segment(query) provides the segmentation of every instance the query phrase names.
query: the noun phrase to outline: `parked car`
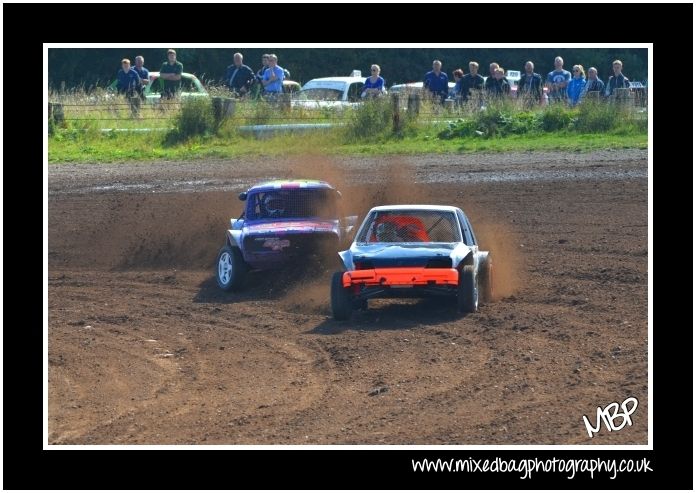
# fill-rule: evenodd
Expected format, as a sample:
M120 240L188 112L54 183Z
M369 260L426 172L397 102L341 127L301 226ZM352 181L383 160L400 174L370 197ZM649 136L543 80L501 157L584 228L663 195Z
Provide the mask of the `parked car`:
M459 312L477 312L480 297L484 302L492 299L492 259L489 252L480 250L471 223L462 210L456 207L433 205L391 205L375 207L368 213L349 249L338 253L346 270L333 274L331 285L331 306L334 319L347 321L354 309L367 309L368 300L376 298L419 297L434 295L449 296L456 299Z
M404 93L409 94L422 91L423 87L423 82L414 82L410 83L397 84L393 85L389 88L389 93ZM455 87L455 82L448 82L448 89L450 93Z
M180 95L182 99L193 97L209 97L208 93L198 78L193 74L182 72ZM158 72L150 72L150 81L145 87L143 91L146 101L150 103L156 103L160 100L163 85Z
M359 70L354 70L350 76L344 77L337 76L320 78L313 79L303 85L300 91L295 94L292 99L291 104L293 106L309 108L344 107L355 105L361 100L360 96L363 88L365 79Z
M238 198L244 202L244 208L239 218L230 220L231 226L226 233L225 245L219 251L216 264L216 278L218 286L224 290L233 290L241 287L247 273L251 270L263 270L283 267L298 259L305 261L328 252L336 252L345 244L356 223L357 216L341 217L341 193L326 182L314 180L290 180L260 183L240 194Z
M301 89L301 85L298 82L290 80L283 80L283 92L287 94L293 94L297 92Z

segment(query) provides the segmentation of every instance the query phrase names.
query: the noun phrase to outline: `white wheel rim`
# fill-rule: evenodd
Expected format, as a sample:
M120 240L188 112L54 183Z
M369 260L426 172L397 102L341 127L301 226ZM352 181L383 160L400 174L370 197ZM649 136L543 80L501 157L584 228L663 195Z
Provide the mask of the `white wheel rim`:
M232 276L232 260L231 256L228 252L224 252L220 257L218 265L218 276L222 284L228 284Z

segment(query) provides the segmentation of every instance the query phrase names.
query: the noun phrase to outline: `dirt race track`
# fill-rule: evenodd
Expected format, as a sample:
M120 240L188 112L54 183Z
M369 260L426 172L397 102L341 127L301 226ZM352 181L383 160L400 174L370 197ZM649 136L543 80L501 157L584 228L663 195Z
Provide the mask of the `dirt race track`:
M648 152L635 150L573 154L556 153L473 156L418 156L401 158L275 159L108 165L53 165L49 168L48 279L49 325L49 444L646 444L648 416L648 271ZM330 270L296 264L284 272L251 275L243 293L223 293L214 285L213 264L230 219L242 210L236 194L261 179L288 176L326 178L341 188L348 212L361 212L378 203L410 202L458 205L468 212L482 245L491 250L496 262L495 286L500 299L465 317L456 313L453 300L371 301L368 312L357 312L350 323L332 321L328 297ZM631 397L640 400L630 426L589 438L581 416L595 418L596 408Z

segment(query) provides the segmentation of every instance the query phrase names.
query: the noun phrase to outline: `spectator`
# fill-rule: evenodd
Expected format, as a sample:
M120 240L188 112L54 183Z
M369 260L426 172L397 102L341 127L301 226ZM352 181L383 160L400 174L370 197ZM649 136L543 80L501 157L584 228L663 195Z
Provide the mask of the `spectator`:
M284 73L282 68L277 65L277 56L271 53L268 58L268 67L264 72L262 83L264 87L264 96L268 96L272 99L283 92L283 87L282 82L284 78Z
M263 75L265 71L268 67L268 60L271 55L269 54L263 54L262 57L262 66L260 70L256 74L257 79L260 81L263 79ZM284 78L289 80L291 73L286 69L281 67L284 73Z
M568 85L567 90L570 106L575 106L580 101L580 97L586 84L585 73L582 65L574 65L572 69L573 74L572 79Z
M361 98L382 96L385 92L385 81L380 75L380 69L379 65L373 64L371 67L371 76L366 79L361 94Z
M534 64L531 60L525 63L524 72L517 85L517 97L523 99L526 105L530 106L536 103L541 103L543 99L543 83L541 75L534 72Z
M486 85L489 96L497 98L502 98L510 94L510 86L507 80L504 76L504 69L501 67L497 67L494 71L493 77L488 79ZM488 81L493 81L489 85Z
M117 83L116 87L119 94L124 94L129 97L131 97L139 93L141 82L137 72L130 66L130 60L124 58L121 62L122 67L117 74Z
M456 100L460 102L461 98L462 86L464 74L462 69L457 69L453 72L453 76L455 81L455 86L449 96Z
M554 70L548 74L546 83L549 90L549 102L554 102L565 101L567 98L567 87L571 78L571 73L563 69L563 59L559 56L557 56L554 61Z
M479 65L476 61L471 61L469 64L470 73L463 77L461 87L461 97L464 102L468 101L471 89L480 90L484 87L484 78L478 73Z
M490 92L495 90L494 86L496 85L495 81L495 73L498 68L500 68L499 64L493 61L489 66L489 72L490 76L486 80L484 86L486 90ZM508 81L506 77L503 74L503 78L507 84Z
M263 54L261 59L262 63L262 67L257 71L256 76L259 80L262 80L265 71L268 67L268 60L269 54Z
M608 81L606 85L606 96L611 96L617 88L630 88L630 81L622 73L622 62L619 60L615 60L612 64L613 71L613 75L609 77Z
M233 64L227 67L225 75L225 81L232 93L236 95L242 96L248 93L255 78L255 75L252 69L248 66L243 64L243 56L240 52L233 55Z
M136 72L141 80L141 85L144 86L149 83L149 70L144 67L144 58L141 56L135 56L135 64L133 68Z
M423 89L429 91L432 98L438 98L442 104L447 97L449 88L447 74L441 71L442 63L438 60L434 60L432 66L434 69L426 74L423 83Z
M170 48L167 52L167 57L168 61L163 63L160 69L160 78L163 84L162 95L163 98L170 99L180 90L183 70L183 65L176 60L176 51Z
M589 92L597 92L601 95L604 95L605 86L603 82L598 77L597 69L594 67L589 67L587 74L587 82L580 96L581 101Z

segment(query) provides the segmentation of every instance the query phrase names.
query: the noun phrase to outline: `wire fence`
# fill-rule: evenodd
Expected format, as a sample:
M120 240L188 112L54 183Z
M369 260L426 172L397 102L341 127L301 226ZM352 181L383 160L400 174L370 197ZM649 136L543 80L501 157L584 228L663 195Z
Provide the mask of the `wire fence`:
M543 93L532 98L507 95L498 96L482 91L471 90L467 100L452 98L442 99L430 97L421 91L406 91L391 94L379 101L338 101L294 99L287 95L272 101L239 99L218 96L191 98L209 103L217 121L225 119L236 125L250 124L255 125L272 124L311 123L342 124L355 120L368 104L382 105L383 109L392 113L391 118L397 126L399 119L409 118L424 123L441 122L470 117L493 106L507 112L526 112L543 111L555 105L568 106L567 101L559 102L550 101ZM132 128L147 126L171 127L189 99L163 100L158 98L146 99L105 94L101 96L82 96L59 95L49 105L49 116L54 122L81 125L94 124L112 128L118 126ZM640 118L647 117L647 91L623 89L615 91L611 98L592 92L583 95L583 101L591 101L595 104L618 105Z

